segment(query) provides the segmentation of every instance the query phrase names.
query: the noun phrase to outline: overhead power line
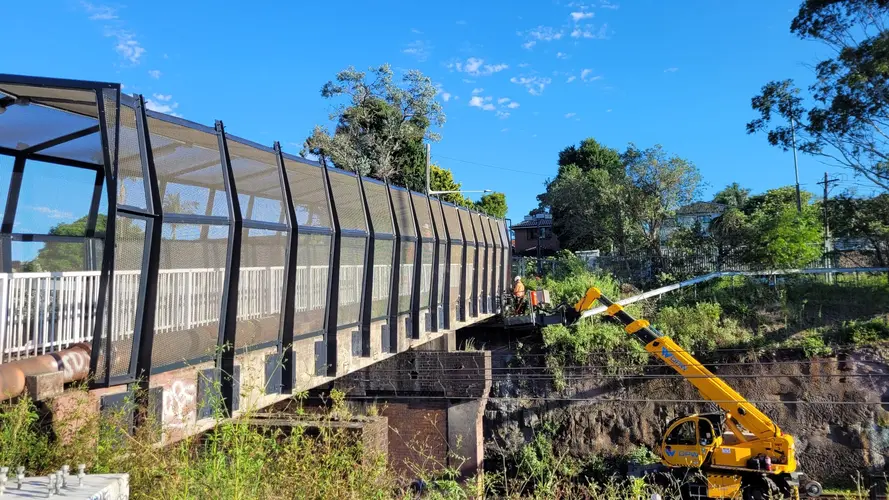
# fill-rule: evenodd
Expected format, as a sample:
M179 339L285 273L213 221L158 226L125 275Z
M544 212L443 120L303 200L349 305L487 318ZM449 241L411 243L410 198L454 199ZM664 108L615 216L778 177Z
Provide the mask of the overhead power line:
M439 158L479 166L500 170L544 177L550 177L550 175L542 174L538 172L533 172L487 164L444 156L436 155L436 158Z
M721 403L746 403L763 405L780 404L839 406L882 405L881 401L816 401L794 400L726 400L685 399L616 398L601 398L557 397L527 397L515 396L513 397L488 397L487 401L527 401L550 402L579 402L593 404L620 403L651 403L674 404L686 403L690 404ZM389 401L398 400L421 401L453 401L455 396L438 396L424 395L420 396L398 395L359 396L346 394L346 400Z

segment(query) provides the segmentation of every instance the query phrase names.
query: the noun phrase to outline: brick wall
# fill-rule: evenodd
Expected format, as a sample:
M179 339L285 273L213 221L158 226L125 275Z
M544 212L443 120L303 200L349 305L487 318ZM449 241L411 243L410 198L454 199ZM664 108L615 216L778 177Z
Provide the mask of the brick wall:
M411 402L387 402L380 413L390 422L388 437L389 453L389 464L406 478L415 479L414 471L418 468L428 471L443 470L447 464L448 442L448 430L447 423L448 405L446 400L436 401L427 400Z

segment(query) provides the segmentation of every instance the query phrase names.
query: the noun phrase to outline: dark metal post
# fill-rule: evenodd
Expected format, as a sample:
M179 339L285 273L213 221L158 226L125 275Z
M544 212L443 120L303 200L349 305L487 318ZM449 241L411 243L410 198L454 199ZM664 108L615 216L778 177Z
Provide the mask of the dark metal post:
M332 243L331 261L329 272L328 309L327 322L325 331L326 337L327 376L336 376L338 362L337 358L338 352L337 325L338 321L339 293L342 231L335 203L328 169L324 167L323 171L331 209L331 218L334 228Z
M226 259L226 270L224 279L222 307L219 327L217 363L220 373L220 393L226 414L232 416L234 408L234 371L236 330L243 221L234 174L230 159L222 121L217 120L215 126L223 169L229 218L230 220L228 249Z
M117 206L117 148L119 136L119 98L116 103L114 144L110 144L106 116L103 91L96 91L97 100L102 103L98 107L98 120L100 125L101 141L103 148L103 160L107 191L108 203L108 211L104 241L103 261L100 274L99 293L96 310L97 320L93 331L92 351L89 374L93 380L97 380L96 375L99 369L98 362L103 338L105 341L105 349L104 354L105 368L104 377L100 385L106 386L110 385L110 360L112 356L111 333L111 324L109 311L113 311L114 293L113 275L115 264L115 253L114 249ZM112 161L111 151L116 152ZM104 329L106 335L102 335Z
M391 188L387 181L386 188L390 206L390 210L393 215L393 226L395 230L395 234L393 258L393 263L391 275L391 284L389 309L388 313L389 317L390 348L390 352L399 352L399 340L400 338L397 318L398 314L399 291L400 285L400 260L402 245L402 230L399 226L398 218L395 214L394 202L392 198Z
M8 235L12 233L20 194L26 160L25 155L20 155L15 157L2 224L0 227L0 234L4 235L2 242L3 246L2 252L3 256L2 263L0 263L0 271L5 272L12 272L11 265L11 239Z
M361 194L363 199L367 224L368 234L364 265L364 284L361 311L359 317L362 343L361 354L364 357L371 357L371 330L370 325L372 318L373 286L374 276L375 248L375 231L370 210L369 202L362 177L358 175Z
M420 305L422 278L422 264L423 245L427 244L422 235L417 214L417 209L415 205L412 192L408 191L406 196L409 200L414 221L414 225L417 237L415 249L413 283L411 301L411 322L412 326L411 335L411 339L420 339Z
M466 236L466 228L463 227L463 219L460 215L460 208L456 207L457 215L457 220L460 225L463 238L463 249L461 261L460 291L461 299L458 308L459 316L458 321L462 321L464 322L468 320L469 312L466 307L467 297L463 296L467 291L467 287L468 273L467 268L468 260L467 255L469 246L469 242ZM471 298L471 289L469 292Z
M442 240L435 222L435 217L431 215L434 209L432 200L427 193L425 199L429 209L434 237L432 271L430 293L430 314L432 331L435 332L439 331L439 323L440 325L438 294L441 285L439 282L439 271L441 255L441 244ZM444 223L443 217L441 222Z
M136 96L135 108L136 130L143 170L147 177L151 206L154 217L148 221L148 231L146 235L144 258L141 282L142 294L141 309L137 314L136 326L140 330L133 372L142 392L147 394L149 383L155 333L154 332L163 223L163 207L151 145L143 96Z
M294 331L296 280L298 264L297 258L298 252L298 225L292 195L284 162L283 155L280 143L276 141L274 146L280 181L283 188L283 199L285 206L286 221L288 226L287 245L285 252L284 284L282 310L279 335L282 368L281 379L281 394L291 394L294 388L295 378Z

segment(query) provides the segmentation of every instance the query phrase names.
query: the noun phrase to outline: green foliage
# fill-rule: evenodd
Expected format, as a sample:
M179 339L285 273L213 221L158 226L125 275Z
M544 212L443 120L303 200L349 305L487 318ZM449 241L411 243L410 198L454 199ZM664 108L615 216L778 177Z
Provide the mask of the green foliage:
M639 445L632 449L626 456L627 461L630 462L641 465L646 465L655 464L661 462L660 457L647 447L643 445Z
M750 341L752 336L749 331L741 327L736 320L729 318L723 318L723 312L719 303L700 302L691 306L668 306L659 310L655 318L655 323L660 331L669 336L687 350L693 353L707 353L719 348L740 346Z
M820 157L827 163L840 165L850 169L884 189L889 189L889 163L885 160L889 144L884 127L889 108L889 32L885 29L889 8L886 3L866 0L804 0L789 29L802 39L822 42L829 49L822 52L833 56L811 65L814 70L813 82L809 87L809 95L805 100L792 80L772 81L763 86L760 93L752 98L751 105L758 116L746 125L748 133L766 131L769 143L787 150L795 145L803 152Z
M479 201L475 203L475 208L480 211L496 218L505 218L508 210L505 195L502 193L490 193L482 196Z
M825 339L822 333L817 331L811 331L790 339L781 346L787 348L797 348L801 350L806 358L822 356L829 356L833 354L833 349L825 343Z
M29 471L43 470L50 464L50 442L39 426L39 416L33 403L28 397L24 397L15 402L0 405L0 463L8 465L23 466Z
M429 77L416 70L406 71L399 86L393 80L393 73L388 64L370 69L370 75L350 67L338 73L335 81L326 82L320 94L326 98L346 97L349 104L339 104L330 118L338 121L335 132L331 134L322 127L317 127L305 141L303 152L318 156L324 164L329 160L339 167L382 179L393 178L400 174L413 183L417 182L417 170L422 171L424 163L423 140L438 140L438 135L428 130L431 125L443 126L445 117L440 103L435 100L437 90Z
M882 194L871 198L857 199L847 193L827 202L829 222L832 234L836 237L859 238L866 240L871 246L878 265L885 266L889 259L884 250L889 246L889 194Z
M546 491L551 490L561 479L575 477L580 471L578 462L566 454L560 454L555 451L552 439L554 433L545 427L537 431L532 441L521 448L517 461L518 467L517 475L521 477L527 478L532 482L535 489Z
M713 202L723 204L730 208L740 208L744 206L750 194L750 189L741 187L736 181L714 195Z

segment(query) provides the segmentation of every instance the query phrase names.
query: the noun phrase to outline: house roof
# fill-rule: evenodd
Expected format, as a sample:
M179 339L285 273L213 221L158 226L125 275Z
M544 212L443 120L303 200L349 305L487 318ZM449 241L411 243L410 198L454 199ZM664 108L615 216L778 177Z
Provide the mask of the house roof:
M704 214L721 213L725 211L726 205L720 203L710 202L696 202L691 204L680 207L677 211L677 215L693 215Z
M510 229L537 228L540 227L552 227L553 223L551 218L537 218L533 219L525 220L511 226L510 225Z

